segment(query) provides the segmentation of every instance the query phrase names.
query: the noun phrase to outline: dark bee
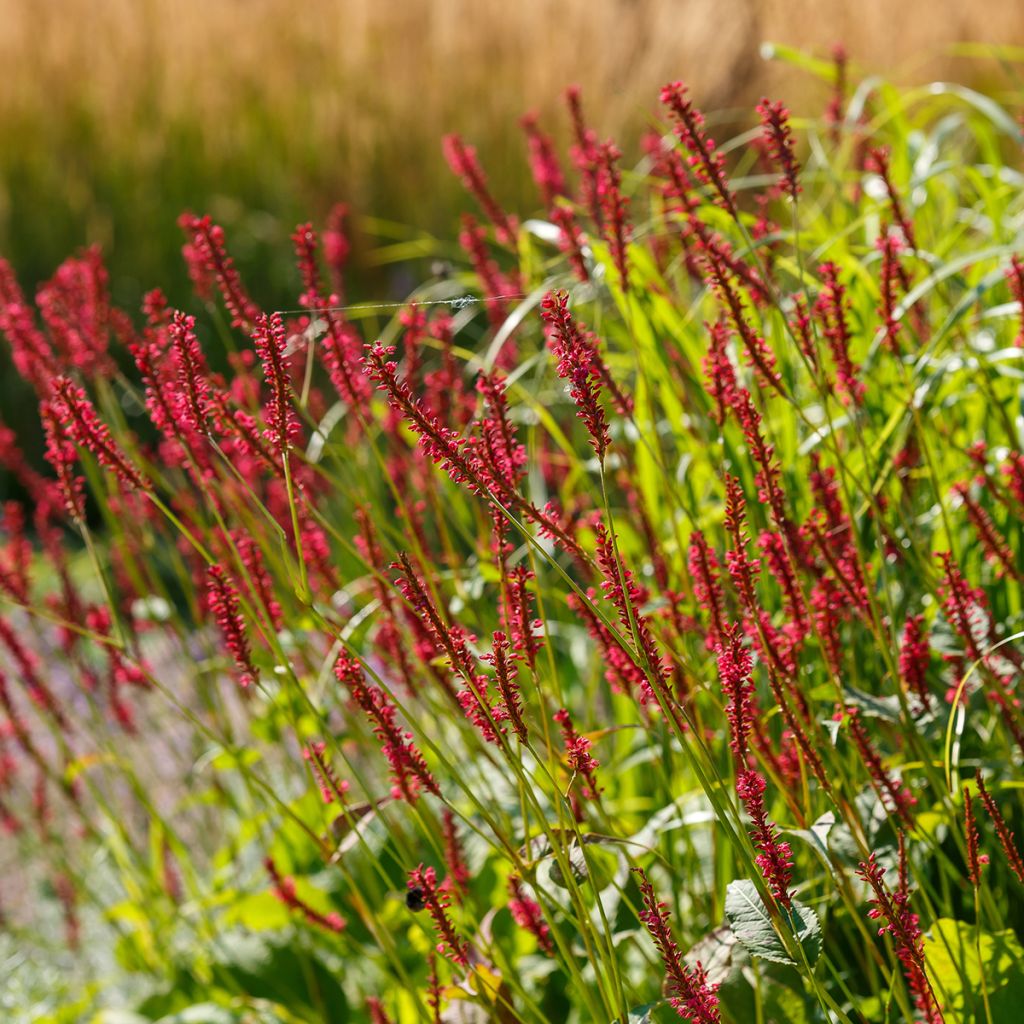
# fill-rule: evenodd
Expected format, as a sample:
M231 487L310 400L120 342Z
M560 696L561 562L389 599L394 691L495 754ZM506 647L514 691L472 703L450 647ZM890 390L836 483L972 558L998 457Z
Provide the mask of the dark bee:
M424 893L423 889L418 886L414 886L407 891L405 899L406 905L409 910L413 912L418 912L423 910L425 906Z

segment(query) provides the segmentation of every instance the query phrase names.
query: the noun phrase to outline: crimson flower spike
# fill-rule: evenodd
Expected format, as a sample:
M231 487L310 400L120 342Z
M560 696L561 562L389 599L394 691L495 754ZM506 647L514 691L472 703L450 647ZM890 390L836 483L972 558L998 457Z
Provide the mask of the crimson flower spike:
M717 556L708 544L703 534L698 529L691 536L688 552L688 565L695 596L699 605L710 617L706 641L707 649L714 650L724 637L723 596L719 578L720 568Z
M752 658L743 643L743 631L739 626L733 625L723 630L722 639L716 648L719 675L723 692L728 699L726 713L730 728L730 746L734 754L738 772L746 769L748 762L748 742L755 715L753 703L754 687L752 679Z
M932 698L927 682L926 675L931 659L930 648L923 615L908 616L904 624L899 655L900 678L904 687L918 698L922 708L926 710L931 706Z
M200 296L206 298L209 291L209 280L215 281L222 295L224 303L232 317L231 326L248 331L253 329L261 312L259 307L247 294L231 258L226 252L223 229L218 225L213 224L209 216L199 217L186 212L179 219L178 223L189 239L183 251L193 281Z
M453 812L446 806L442 812L442 828L445 862L449 873L444 883L454 890L460 900L468 892L471 879L470 871L465 859Z
M847 315L845 288L839 280L837 266L829 261L819 266L819 274L822 279L822 288L813 310L821 323L836 369L836 389L842 401L862 405L866 390L865 385L858 379L859 367L852 362L849 355L851 336Z
M537 115L531 112L523 116L519 121L527 140L531 172L546 207L553 206L557 197L567 195L564 173L558 159L551 137L540 129Z
M913 226L906 214L900 197L892 182L891 176L888 150L878 147L870 151L867 162L867 169L875 173L881 178L887 193L893 218L899 226L907 244L912 249L917 249Z
M1015 253L1011 258L1010 266L1004 274L1009 284L1014 299L1018 307L1018 331L1014 340L1014 345L1019 348L1024 348L1024 264Z
M207 368L195 332L195 318L175 310L168 330L176 360L179 389L179 400L176 404L187 428L202 432L206 431L206 421L209 414L209 398L210 388Z
M979 834L976 819L974 814L972 798L969 788L965 786L963 790L964 806L964 826L968 872L968 876L973 887L978 888L981 883L981 867L989 863L989 858L987 854L978 854Z
M700 961L691 969L686 966L671 930L668 907L658 900L652 885L641 868L634 867L644 907L638 916L649 932L663 963L666 974L666 987L670 1003L681 1018L699 1024L718 1024L721 1019L718 1007L717 986L710 984Z
M872 786L885 809L899 818L904 826L912 829L914 825L913 807L917 801L903 783L893 778L885 768L878 753L875 749L865 728L857 708L848 706L846 710L851 735L870 778Z
M269 317L260 313L253 334L253 340L264 369L264 374L271 393L267 416L269 424L263 435L274 449L282 454L288 450L298 434L299 424L291 405L291 383L286 362L286 333L280 313L274 313Z
M885 869L878 865L875 854L871 853L867 862L861 862L857 873L871 888L873 895L868 917L873 920L883 922L878 929L879 935L889 933L897 957L900 961L912 996L918 1009L922 1012L926 1024L942 1024L943 1019L925 972L924 942L917 915L910 908L910 892L902 885L893 893L883 881Z
M366 1001L366 1008L370 1015L371 1024L393 1024L392 1018L386 1013L380 1000L375 997L368 997Z
M578 409L577 415L586 425L591 437L591 443L599 460L603 462L610 440L607 421L600 399L601 373L596 363L597 355L573 320L568 310L568 295L564 292L548 294L542 301L542 316L551 329L550 345L557 359L558 376L569 381L569 392Z
M494 666L496 683L501 700L493 709L493 714L496 721L508 721L516 735L525 743L527 739L527 730L522 713L523 709L517 677L517 655L510 651L510 644L505 633L496 630L493 634L492 652L483 656L482 660Z
M834 71L832 92L824 114L824 122L830 129L830 136L833 142L838 142L839 138L840 128L844 118L844 106L846 98L848 56L844 47L840 43L832 47L833 72Z
M450 902L449 894L437 884L435 868L421 865L411 871L408 883L409 890L419 890L423 904L433 920L438 939L436 951L460 966L465 967L469 964L469 946L457 933L447 913Z
M559 725L563 735L567 762L572 772L584 780L583 796L594 800L600 791L596 784L596 771L600 763L589 752L592 745L590 739L577 733L568 710L563 708L554 714L553 718Z
M264 866L271 878L273 893L285 906L300 913L306 920L327 930L339 933L345 929L347 923L337 912L321 913L298 896L294 879L282 876L272 858L268 855L264 860Z
M1024 883L1024 859L1014 843L1014 833L1010 831L1004 818L994 800L987 790L980 769L978 769L975 777L981 799L994 825L998 839L1011 869L1021 883Z
M250 648L239 606L237 590L220 565L214 564L207 569L208 601L227 648L240 672L239 682L243 688L258 680L259 673L252 660Z
M791 883L792 853L790 845L779 837L777 827L768 817L764 801L764 794L767 784L765 777L757 770L743 769L737 776L736 791L753 823L753 828L750 834L752 841L759 852L755 860L773 897L779 905L788 910L792 907Z
M466 145L458 134L449 134L444 137L443 144L444 155L451 169L460 179L465 187L474 197L485 212L495 229L497 240L503 245L514 246L516 241L516 226L513 218L504 212L489 191L485 174L479 163L474 147Z
M628 289L627 247L630 236L630 227L627 220L628 201L621 192L621 173L616 165L622 154L613 142L607 141L600 146L598 156L597 190L603 213L604 237L609 246L623 292Z
M59 377L54 383L50 406L68 438L91 453L103 467L114 472L124 486L130 489L150 490L151 486L113 439L108 428L100 419L84 390L76 385L68 377Z
M540 947L545 953L552 954L554 950L549 927L543 916L542 910L539 904L525 893L520 877L514 874L509 877L508 884L510 897L508 905L511 914L517 925L534 935Z
M682 82L677 81L668 84L661 90L661 101L669 110L676 123L676 133L690 154L689 164L696 178L713 191L719 204L738 220L738 210L726 177L724 156L704 130L704 117L693 105Z
M900 355L899 333L901 324L897 317L897 289L901 278L899 256L901 244L896 236L883 225L883 230L875 246L881 253L880 290L880 302L878 313L884 324L883 342L888 350L895 355Z
M763 138L768 148L769 153L781 172L779 187L789 195L795 203L801 188L798 182L799 166L795 156L788 110L780 101L773 101L763 97L757 108L761 122Z
M329 212L323 233L324 258L327 264L333 291L341 302L344 296L344 272L351 250L351 244L345 230L345 221L349 213L348 204L336 203Z
M595 224L601 229L603 222L602 208L598 198L597 178L598 172L598 145L596 133L586 125L582 104L581 90L577 84L566 88L565 95L573 130L574 144L571 149L571 155L574 163L582 175L581 194L582 203L587 207Z
M343 652L335 664L335 674L367 717L375 734L382 745L382 752L389 763L393 780L392 795L397 799L404 799L411 803L417 799L421 789L439 796L440 790L422 754L412 741L412 734L402 730L397 720L397 710L379 687L367 685L362 668L356 661Z

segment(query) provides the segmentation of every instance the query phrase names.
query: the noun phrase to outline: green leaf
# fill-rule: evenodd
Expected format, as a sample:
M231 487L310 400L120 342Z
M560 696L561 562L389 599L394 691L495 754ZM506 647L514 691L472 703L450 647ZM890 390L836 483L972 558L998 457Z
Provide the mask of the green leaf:
M751 955L782 964L795 965L796 961L789 954L755 885L750 880L737 880L728 885L724 912L735 935ZM813 965L820 954L822 942L820 923L815 911L794 900L791 912L781 910L783 927L787 926L799 942L809 964Z
M626 1024L651 1024L652 1019L651 1015L654 1009L658 1008L663 1003L659 1002L654 1002L631 1008L628 1012ZM620 1024L619 1018L615 1018L611 1024Z
M993 1022L1018 1020L1024 1003L1024 949L1011 929L995 933L977 932L975 926L943 917L934 923L926 936L925 957L929 974L947 1017L968 1024L986 1022L984 995L986 992Z

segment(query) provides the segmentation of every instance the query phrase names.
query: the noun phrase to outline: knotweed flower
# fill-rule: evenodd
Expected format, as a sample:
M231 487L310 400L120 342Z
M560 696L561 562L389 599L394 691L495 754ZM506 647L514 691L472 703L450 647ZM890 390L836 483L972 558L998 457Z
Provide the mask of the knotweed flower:
M591 743L590 739L577 733L568 710L563 708L554 714L553 718L559 724L563 737L567 762L573 774L581 777L584 781L583 795L588 798L595 799L599 790L596 784L596 770L600 764L590 753Z
M723 596L719 579L720 567L716 554L709 546L702 532L696 529L691 536L688 551L688 566L695 596L699 606L711 617L706 639L707 650L715 650L724 637Z
M1014 834L1009 828L997 805L985 786L983 776L978 768L975 778L982 801L994 825L997 837L1007 859L1009 866L1020 882L1024 884L1024 859L1014 843Z
M742 771L748 767L748 739L756 714L753 703L754 687L752 679L752 661L749 651L744 647L742 630L734 624L724 630L721 641L716 647L718 670L723 693L728 699L726 713L730 728L730 746L734 754L737 770Z
M885 148L877 147L870 150L866 163L867 169L880 177L885 187L890 203L891 214L894 220L899 227L907 244L912 249L917 249L913 226L906 214L900 197L892 182L890 170L889 153Z
M270 389L271 397L266 413L268 427L264 432L264 437L276 452L283 453L289 449L299 433L299 423L291 404L291 382L286 363L287 338L281 314L275 313L268 317L262 314L258 317L253 334L255 348L262 362L266 381Z
M757 108L762 128L762 137L772 158L781 172L781 176L778 187L787 193L795 203L801 188L798 182L799 166L795 156L788 110L780 101L773 101L763 97Z
M438 886L434 868L421 864L410 872L408 884L409 889L419 889L422 894L423 903L433 920L438 939L436 951L463 968L469 964L469 946L457 933L447 913L450 902L450 898L443 886Z
M450 808L445 807L442 812L442 831L445 860L448 872L444 885L453 890L460 901L468 893L471 877L465 858L453 813Z
M288 908L298 912L308 921L332 932L339 933L345 929L347 923L337 912L321 913L298 896L294 879L282 876L272 858L268 855L264 860L264 866L271 878L273 894Z
M207 598L227 648L240 672L239 683L243 688L258 680L259 673L252 660L249 644L240 610L237 589L220 565L214 564L207 568Z
M565 177L557 156L551 137L541 130L536 113L528 113L521 118L519 122L527 138L530 168L534 181L538 187L545 207L552 207L558 197L566 195Z
M91 453L103 467L114 472L123 485L129 489L150 490L151 486L113 439L107 426L100 419L84 390L76 385L68 377L60 377L53 383L53 390L49 405L68 438Z
M314 741L303 748L303 757L310 765L319 786L322 798L325 804L330 804L336 801L344 803L345 799L345 794L349 787L346 781L338 779L331 765L326 756L326 744L321 741Z
M738 214L734 198L726 177L724 156L704 130L704 117L693 105L682 82L668 83L661 91L661 103L668 107L676 123L675 131L690 154L689 164L697 179L712 189L719 204L738 220Z
M787 910L792 907L792 897L789 889L791 881L792 853L790 845L779 838L777 826L768 819L763 795L767 785L766 779L759 771L746 769L737 774L736 791L753 823L751 838L756 848L760 851L755 858L773 898Z
M341 653L335 665L335 675L346 688L367 717L375 734L382 745L382 752L390 765L393 783L392 794L395 799L404 799L411 803L417 799L421 789L439 796L440 790L422 754L412 741L412 733L403 731L397 722L397 710L379 687L368 685L360 665L346 653Z
M255 327L262 310L248 295L225 247L223 228L212 223L209 216L199 217L190 213L181 214L178 222L188 239L183 253L198 294L203 298L208 297L210 280L215 281L221 292L224 303L232 317L231 326L250 331Z
M842 401L861 406L866 390L865 385L858 378L859 368L850 360L849 349L851 337L847 316L846 291L838 276L838 268L832 262L825 262L818 269L823 284L814 308L829 346L836 369L836 389Z
M981 868L989 862L988 854L979 854L978 848L979 836L977 824L974 814L971 794L969 789L965 786L963 790L964 804L964 828L969 881L976 889L981 883Z
M874 897L869 901L872 908L868 913L870 919L882 922L878 930L879 935L888 933L892 939L895 953L902 965L910 991L927 1024L941 1024L943 1017L937 1004L925 971L924 944L918 917L910 908L910 892L902 885L893 893L882 880L886 870L876 863L876 855L872 852L867 862L861 862L857 873L871 888Z
M849 730L870 778L872 787L885 808L889 813L897 816L906 828L914 828L914 821L912 808L917 802L905 785L895 780L884 767L878 753L871 742L863 723L858 709L854 707L847 707L846 712Z
M542 909L538 903L527 895L523 888L522 881L516 874L509 876L508 885L510 897L508 907L516 924L534 935L541 949L551 955L554 951L549 926L543 917Z
M474 147L466 145L458 134L449 134L443 138L443 151L450 168L460 179L465 187L474 197L486 213L494 228L497 239L501 244L514 247L516 238L516 226L513 219L503 211L488 189L486 177L479 163Z
M917 696L923 710L931 706L932 697L927 684L926 675L930 662L930 648L927 635L925 631L923 615L907 616L904 626L899 656L900 677L905 689Z
M641 868L634 867L644 907L639 914L640 921L647 927L664 965L669 1001L680 1017L696 1024L718 1024L721 1018L718 1008L717 985L711 985L699 961L690 969L684 963L670 927L667 905L658 901L652 885Z

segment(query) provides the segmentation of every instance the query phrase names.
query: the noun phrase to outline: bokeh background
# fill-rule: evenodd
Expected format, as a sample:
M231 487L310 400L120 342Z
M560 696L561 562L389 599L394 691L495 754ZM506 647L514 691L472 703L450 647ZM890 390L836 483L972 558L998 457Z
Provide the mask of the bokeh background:
M241 269L264 305L293 305L297 286L287 236L298 220L321 220L334 202L344 200L369 220L355 221L355 299L383 297L405 283L382 266L398 243L431 235L451 239L466 200L442 161L440 137L459 130L478 148L500 198L523 210L535 207L515 120L531 108L564 140L563 88L574 81L582 85L588 116L603 134L615 135L627 151L652 115L660 84L682 77L707 109L747 106L765 91L785 98L795 110L819 110L825 91L810 78L760 56L761 43L770 39L826 57L833 43L843 42L857 68L903 81L953 75L969 82L999 74L1012 77L1024 38L1024 5L1017 0L901 0L534 0L19 0L0 0L0 248L30 292L69 253L87 243L100 242L111 269L115 300L134 310L143 291L159 283L178 305L189 301L175 218L184 208L210 213L224 225ZM978 56L998 45L997 59Z

